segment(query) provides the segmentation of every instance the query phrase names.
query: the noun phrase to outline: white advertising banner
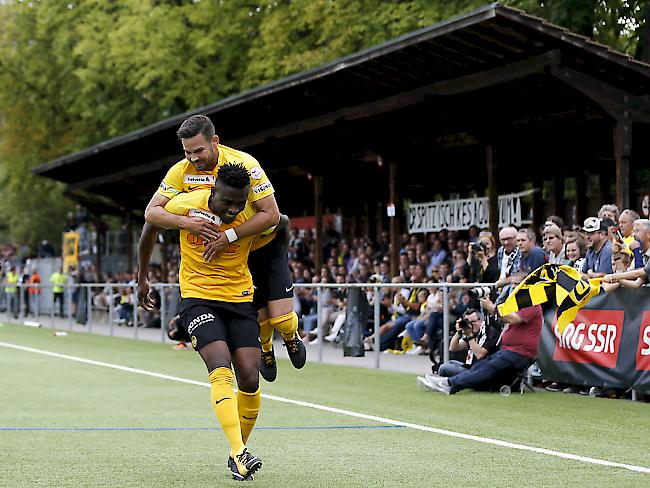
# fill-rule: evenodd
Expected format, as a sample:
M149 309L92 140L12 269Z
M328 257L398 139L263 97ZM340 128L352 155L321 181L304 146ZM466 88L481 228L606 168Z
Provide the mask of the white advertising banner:
M437 232L443 229L452 230L466 230L472 225L482 228L489 228L489 206L487 197L476 197L474 198L423 203L410 203L407 213L409 233ZM532 190L519 193L499 196L499 228L509 225L520 226L522 222L521 197L532 193Z

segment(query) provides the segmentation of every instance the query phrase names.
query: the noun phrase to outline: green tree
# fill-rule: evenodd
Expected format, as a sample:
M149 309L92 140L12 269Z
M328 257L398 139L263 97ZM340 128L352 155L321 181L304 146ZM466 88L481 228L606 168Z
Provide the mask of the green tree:
M421 0L398 2L390 1L362 0L343 2L323 0L292 0L261 8L257 13L262 19L259 36L255 38L251 46L251 61L245 74L243 88L250 88L298 72L315 67L351 53L376 45L403 34L477 7L485 3L479 0L469 0L454 2L439 0Z
M337 0L274 0L267 2L232 0L31 0L6 0L0 3L0 183L4 200L0 212L0 227L6 226L1 239L33 244L46 237L57 243L67 207L62 185L31 175L34 166L160 120L211 103L228 96L331 61L484 5L485 0ZM507 0L503 3L516 7L644 60L650 60L649 0Z
M20 3L0 7L0 84L3 88L0 92L0 182L2 186L3 204L0 208L0 221L8 226L9 232L5 239L34 246L45 237L58 244L61 230L51 223L64 219L66 205L62 195L63 187L55 182L36 177L30 171L31 167L53 158L71 147L70 142L75 139L76 124L68 110L78 85L69 75L71 66L62 54L69 50L70 37L57 35L66 31L65 22L72 21L65 7L52 2L47 5Z

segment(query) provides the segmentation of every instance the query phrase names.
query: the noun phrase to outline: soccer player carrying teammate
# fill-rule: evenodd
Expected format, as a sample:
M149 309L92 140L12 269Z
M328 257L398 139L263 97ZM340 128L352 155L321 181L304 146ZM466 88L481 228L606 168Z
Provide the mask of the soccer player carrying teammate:
M246 263L253 238L241 238L228 246L214 263L203 260L204 239L182 228L180 232L181 260L179 277L181 293L180 318L187 331L195 350L199 352L206 365L209 374L212 406L230 444L229 466L236 480L250 479L253 473L261 467L262 461L247 450L246 443L256 421L260 407L259 368L259 326L255 309L252 305L253 282ZM254 211L247 203L250 182L248 173L243 164L228 164L221 165L212 190L203 189L180 195L167 203L165 209L173 214L201 218L211 222L223 233L253 217ZM147 236L156 231L146 223L142 234ZM238 393L234 394L232 363L237 379ZM152 252L153 240L145 239L150 245L145 251ZM147 296L146 309L153 305Z
M145 214L146 221L158 227L184 229L195 235L204 237L208 241L205 247L204 256L205 260L220 259L220 254L230 245L240 239L259 235L278 224L280 216L271 183L255 158L246 153L219 144L219 139L209 118L202 115L193 115L184 121L177 132L183 146L186 158L172 166L148 205ZM302 368L306 360L306 350L297 333L298 318L293 309L293 288L286 250L276 232L254 239L248 265L255 285L254 307L259 311L260 333L262 345L261 368L262 376L268 381L274 381L278 373L272 342L273 328L281 333L291 361L295 368ZM227 162L241 162L250 174L250 191L248 200L255 213L249 220L222 233L211 223L197 217L173 215L165 209L166 203L184 192L190 192L200 188L210 188L220 167ZM140 264L138 295L141 303L150 292L147 281L148 258Z

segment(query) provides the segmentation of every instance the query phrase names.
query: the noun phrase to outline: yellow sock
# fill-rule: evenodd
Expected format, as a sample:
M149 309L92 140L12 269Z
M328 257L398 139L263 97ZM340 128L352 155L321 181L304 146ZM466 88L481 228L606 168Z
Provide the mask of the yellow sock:
M282 336L285 341L291 340L295 338L298 328L298 324L299 320L297 314L293 311L289 313L278 317L272 317L270 320L271 325L280 332Z
M267 352L271 351L273 344L272 345L273 328L269 319L260 322L260 337L261 347L263 352Z
M261 396L259 387L255 393L249 393L238 390L237 399L239 418L243 443L246 444L251 433L255 425L260 409L260 400Z
M230 368L225 368L221 367L212 371L209 375L211 386L211 403L214 410L224 432L230 444L232 453L239 453L245 447L242 437L241 429L238 412L237 399L233 387L233 373Z

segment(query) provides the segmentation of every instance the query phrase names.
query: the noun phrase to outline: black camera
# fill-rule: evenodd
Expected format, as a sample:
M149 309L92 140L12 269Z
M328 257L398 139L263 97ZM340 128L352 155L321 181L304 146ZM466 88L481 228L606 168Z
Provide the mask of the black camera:
M463 318L458 322L458 326L463 330L471 329L471 325L469 321L464 318Z
M489 298L492 288L487 286L481 286L483 287L479 287L471 288L468 293L470 297L475 298Z
M469 245L469 249L473 252L486 252L486 248L485 244L479 241L480 242L470 242Z

